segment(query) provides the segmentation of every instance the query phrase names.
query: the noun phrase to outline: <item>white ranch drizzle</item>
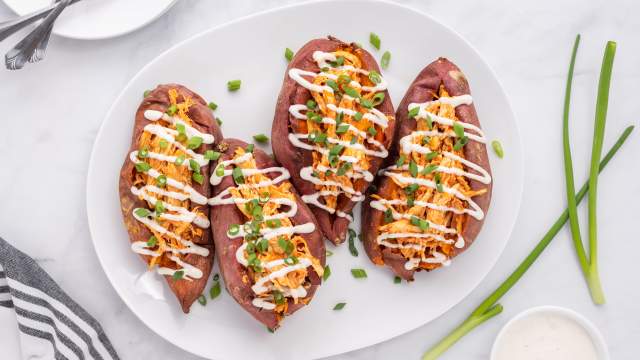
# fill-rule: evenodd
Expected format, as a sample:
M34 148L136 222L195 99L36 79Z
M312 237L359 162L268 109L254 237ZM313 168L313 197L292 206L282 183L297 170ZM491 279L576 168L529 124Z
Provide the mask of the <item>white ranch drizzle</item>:
M391 248L411 248L417 250L423 250L427 244L414 243L404 244L388 241L388 239L409 238L428 238L440 242L449 244L454 243L455 248L463 248L465 244L464 238L458 234L457 240L448 239L441 235L429 233L408 233L400 233L380 234L376 240L378 244ZM419 111L415 118L425 119L429 118L434 122L448 126L453 126L454 120L439 116L426 110L430 106L437 103L442 104L448 104L456 107L460 105L471 105L472 97L467 94L461 96L445 97L423 103L410 103L407 110L419 107ZM458 168L442 166L437 166L431 171L452 174L469 178L485 184L491 183L491 176L484 168L451 152L443 151L438 154L458 162L478 173L469 172ZM435 204L414 199L414 206L424 207L440 211L448 211L457 214L467 214L479 220L484 219L484 212L470 197L466 196L456 189L445 186L441 186L443 191L467 202L471 208L459 209ZM440 132L436 130L428 131L414 131L400 139L399 143L403 153L408 154L414 153L427 154L432 152L429 147L413 142L414 138L418 136L443 136L454 137L458 136L452 131ZM398 182L404 184L415 184L432 188L437 188L436 183L432 180L403 176L393 170L408 171L409 165L392 165L380 171L383 175L394 178ZM397 220L402 218L411 219L411 215L398 213L392 206L397 205L407 205L407 201L399 200L378 199L370 202L370 206L375 209L384 212L390 209L393 219ZM405 269L411 270L419 266L420 262L433 263L439 263L448 266L450 261L447 256L437 251L432 251L431 257L411 258L405 263ZM472 130L475 134L464 131L464 135L470 139L483 143L487 142L484 134L480 128L472 124L457 122L465 130ZM457 230L427 221L429 227L447 234L457 234ZM419 174L425 167L418 165L417 169Z
M193 159L202 167L209 163L208 159L185 146L176 140L179 131L162 126L156 122L162 120L174 125L179 124L183 125L185 129L185 135L189 137L199 136L204 144L212 144L215 140L212 135L203 133L186 123L181 119L156 110L145 110L144 117L148 120L155 123L145 125L144 131L157 136L175 146L187 155L181 165L186 167L189 163L188 159ZM137 208L133 210L134 218L156 232L176 239L185 248L179 249L170 246L166 251L173 253L169 258L180 268L174 269L163 267L158 267L157 272L162 275L173 275L178 271L182 271L184 280L198 279L202 277L202 270L181 260L176 254L196 254L202 256L209 256L209 250L183 238L165 228L151 216L143 217L136 214ZM188 185L166 176L166 185L184 191L181 192L166 190L154 185L148 184L139 188L132 186L130 190L133 194L154 205L159 201L152 193L181 201L188 199L197 204L203 205L207 203L207 198ZM164 212L157 218L173 221L192 223L201 228L210 228L210 223L208 219L182 207L163 202L164 209L178 214ZM146 241L137 241L131 244L132 252L153 257L161 256L162 252L153 251ZM159 161L175 163L178 158L174 156L148 151L146 157ZM138 150L130 152L129 158L135 164L143 163L138 157ZM158 170L151 168L146 174L156 179L162 175Z
M337 191L320 191L302 196L303 201L343 218L354 221L351 215L323 204L319 198L326 196L338 196L342 194L348 194L352 202L358 202L364 200L364 195L352 188L331 180L322 180L312 175L314 171L331 172L336 173L338 169L321 166L315 169L312 165L301 169L300 174L301 178L318 186L332 186L337 187ZM388 157L388 152L384 145L365 132L350 124L343 122L348 125L347 131L361 138L365 139L367 143L373 146L375 150L369 149L363 144L346 141L331 137L326 138L328 143L340 145L353 150L362 151L365 155L383 158ZM289 77L305 88L312 92L334 92L332 88L326 85L318 85L304 77L310 77L314 79L319 76L335 80L339 79L337 75L322 71L318 73L295 68L291 68L288 73ZM302 141L309 140L309 134L290 133L288 137L290 142L295 146L302 149L317 152L327 156L329 153L329 149ZM383 128L388 127L388 120L385 114L374 108L370 108L362 117ZM357 165L353 165L351 169L343 175L354 180L362 178L369 183L373 180L373 174ZM375 92L387 90L387 81L380 76L380 82L374 86L364 86L354 80L349 83L350 87L366 92ZM328 61L336 61L336 54L319 51L316 51L311 55L320 69L328 67ZM306 114L301 113L308 108L303 104L294 104L289 107L289 113L297 119L306 120ZM356 110L339 107L334 104L327 104L327 108L336 113L342 113L348 116L356 115ZM353 72L367 76L371 73L366 70L356 68L350 65L343 65L333 69ZM353 164L357 164L360 160L353 156L340 155L337 160ZM336 118L322 117L322 124L336 125ZM342 95L347 98L353 99L347 95ZM359 99L354 100L359 103Z
M297 264L286 264L284 259L274 260L261 265L266 269L284 265L281 269L257 279L252 289L257 296L276 288L271 284L266 284L293 271L300 270L312 265L311 260L302 257ZM241 168L242 175L245 177L258 174L279 173L278 177L253 184L244 184L236 185L236 189L257 189L275 185L290 178L290 173L284 167L270 167L261 169L247 169ZM260 229L260 233L264 239L268 240L283 235L303 234L315 232L315 225L310 222L304 224L272 228L266 227ZM218 175L215 169L209 181L213 185L219 185L224 177L232 174L232 170L225 167L232 165L237 165L252 159L253 154L248 152L238 157L220 162L218 166L224 169L223 175ZM290 218L296 215L298 208L296 202L288 198L278 198L270 197L265 201L290 207L288 211L264 217L264 220ZM214 206L233 204L240 205L255 200L246 198L234 198L229 187L208 201L209 205ZM274 310L276 305L268 300L273 300L272 295L265 298L256 297L251 301L254 306L268 310ZM304 298L308 292L302 287L294 289L283 288L283 295L295 298ZM244 242L235 252L237 262L246 267L250 265L245 255L245 250L248 243ZM239 226L238 233L233 235L226 233L230 239L243 238L247 235L245 228L249 222Z

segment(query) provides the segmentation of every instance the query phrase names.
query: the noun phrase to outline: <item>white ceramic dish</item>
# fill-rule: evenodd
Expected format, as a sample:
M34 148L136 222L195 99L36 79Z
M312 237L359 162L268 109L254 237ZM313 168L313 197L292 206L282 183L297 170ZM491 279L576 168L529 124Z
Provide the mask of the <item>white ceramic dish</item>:
M515 324L524 319L530 316L541 314L559 315L573 321L585 329L593 342L599 360L609 360L610 358L605 340L595 325L584 316L570 309L556 306L540 306L525 310L512 318L501 329L496 338L492 347L490 359L495 360L497 359L498 348L508 332L512 329Z
M84 0L72 5L65 9L56 22L53 31L57 35L69 38L87 40L105 39L119 36L129 33L145 26L165 13L177 0ZM53 0L3 0L6 5L19 15L23 15L45 7L50 4Z
M170 342L201 356L218 359L292 359L324 357L357 349L390 339L433 320L458 303L476 287L497 261L511 233L520 205L523 180L523 159L517 126L507 98L492 71L473 48L454 32L426 15L396 4L355 0L318 2L292 6L253 15L212 29L174 46L142 69L123 90L106 117L95 142L89 166L87 186L87 209L91 234L99 260L115 289L132 311L148 326ZM128 149L134 114L145 90L165 82L179 82L219 104L217 115L223 120L224 136L246 139L257 133L269 134L275 105L286 65L283 53L286 47L297 49L310 39L332 34L344 40L361 42L378 58L383 54L367 45L370 30L381 36L383 50L391 50L391 64L385 73L394 104L398 104L409 84L421 69L439 56L446 56L459 65L468 77L482 126L490 139L501 139L506 153L504 160L490 155L494 179L493 199L483 230L472 247L453 261L452 266L429 273L420 273L414 283L395 285L390 270L372 265L359 244L360 257L352 257L345 246L337 249L328 246L335 254L327 260L332 269L331 278L321 287L310 305L285 320L281 329L272 335L247 314L226 294L204 307L194 303L190 315L184 315L165 285L159 286L163 300L154 299L135 286L135 281L146 267L131 250L120 214L117 183L120 167ZM386 19L372 22L370 26L352 26L338 14L358 14L359 19ZM350 273L350 268L364 267L370 276L365 280L355 280ZM227 91L226 82L231 79L242 79L242 88L233 94ZM348 302L343 311L332 311L334 304ZM357 207L355 228L359 229L359 211Z

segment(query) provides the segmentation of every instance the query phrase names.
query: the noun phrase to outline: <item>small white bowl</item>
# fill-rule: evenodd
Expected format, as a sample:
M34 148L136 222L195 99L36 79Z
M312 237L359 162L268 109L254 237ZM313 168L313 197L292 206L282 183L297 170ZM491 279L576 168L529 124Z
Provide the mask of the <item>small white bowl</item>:
M490 357L491 360L496 360L498 347L505 335L516 322L531 315L543 313L550 314L559 315L573 321L582 327L591 338L597 353L598 360L610 360L607 346L602 335L594 324L582 315L570 309L556 306L540 306L528 309L518 314L508 321L502 328L498 334L493 344Z

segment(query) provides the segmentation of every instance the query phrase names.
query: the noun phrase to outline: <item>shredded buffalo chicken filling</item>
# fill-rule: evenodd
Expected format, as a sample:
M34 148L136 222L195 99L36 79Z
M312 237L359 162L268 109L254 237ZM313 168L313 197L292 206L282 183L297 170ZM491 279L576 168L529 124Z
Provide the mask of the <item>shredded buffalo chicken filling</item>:
M307 103L306 119L297 120L297 133L309 134L309 143L323 148L328 151L324 154L318 151L313 152L313 176L323 182L315 186L326 207L335 211L340 196L344 196L354 201L360 201L361 197L343 189L357 189L364 180L360 172L370 169L370 157L361 149L355 148L359 145L374 149L366 139L374 139L380 142L384 141L384 127L374 123L363 114L370 114L373 108L384 101L384 92L364 91L360 86L374 87L382 81L379 73L372 71L368 74L352 70L362 68L362 62L351 47L331 53L336 56L336 61L331 62L313 79L313 84L332 87L334 91L311 92L312 100ZM323 117L333 119L335 123L322 122ZM356 161L343 161L346 157L354 158ZM356 113L347 113L341 109L351 110ZM348 126L352 126L361 132L355 131ZM355 82L362 85L358 86L351 82ZM342 186L329 184L332 182ZM333 109L330 105L336 105Z
M189 156L180 149L160 137L145 131L141 134L138 144L139 148L138 157L144 163L149 164L151 169L155 169L167 178L172 178L184 184L191 185L193 180L192 174L194 170L188 166L182 166L175 163L148 158L143 156L144 152L153 152L171 156L175 156L188 163ZM190 209L191 203L188 198L182 201L157 194L152 195L159 200L158 204L147 202L148 207L155 217L155 221L162 227L188 241L192 241L201 237L204 230L196 226L191 222L174 221L160 218L159 214L172 212L167 210L165 204L169 204ZM154 235L147 241L147 248L158 255L150 258L149 267L159 266L175 269L181 268L169 257L173 255L172 249L184 249L185 245L179 242L174 238L147 226L148 230ZM184 191L173 187L149 175L148 171L138 169L134 177L133 185L138 188L148 185L154 185L168 191L184 193ZM189 97L178 103L178 92L173 88L169 93L171 105L174 106L172 112L187 124L191 126L192 122L187 113L189 108L193 103ZM157 122L163 126L175 130L176 126L163 120ZM196 206L191 211L201 216L205 216L200 207ZM184 138L182 142L186 144L188 139ZM177 254L181 259L183 254Z
M321 277L324 270L319 260L312 255L305 239L298 234L285 231L280 235L275 236L271 235L294 226L290 218L285 217L274 219L269 218L289 210L289 206L277 203L278 199L287 199L292 202L297 201L291 190L291 184L287 181L275 183L263 173L258 172L254 174L240 177L234 176L234 181L248 186L229 188L234 199L244 199L250 201L244 203L236 202L238 208L242 213L247 221L243 224L238 224L244 233L244 239L246 246L243 255L248 264L248 278L243 279L244 282L253 285L272 274L300 263L304 259L310 260L312 269ZM310 284L309 280L308 267L286 272L284 276L275 277L263 284L270 290L255 295L266 302L275 304L273 311L279 314L283 314L287 311L288 303L287 298L292 298L295 304L299 301L308 302L306 297L299 298L290 295L292 289L309 288ZM240 163L235 166L241 169L256 169L256 160L251 156L248 160ZM237 148L234 155L235 160L246 154L245 149ZM235 225L231 225L229 232L231 236L235 231ZM269 184L266 186L254 186L260 183ZM277 266L270 265L281 261Z
M410 165L406 171L391 170L405 176L431 180L440 185L436 189L426 186L413 186L399 181L392 177L393 183L388 199L401 199L405 205L390 205L384 217L384 224L378 228L380 234L414 233L439 235L451 241L447 242L439 241L431 237L400 237L393 239L394 243L406 246L393 249L407 259L416 259L434 258L435 252L451 257L457 236L463 232L466 215L414 205L416 200L461 210L468 207L467 202L459 199L453 195L442 191L440 186L456 189L468 197L484 194L487 189L472 190L464 176L428 170L411 174L412 162L418 167L433 169L436 165L464 169L464 165L439 153L444 151L451 152L464 158L464 147L454 149L457 138L445 136L414 137L413 142L427 146L433 153L425 154L415 152L407 153L401 152L397 165ZM436 102L427 107L428 112L453 120L457 120L454 107L449 104ZM444 125L421 118L417 118L417 131L436 130L441 133L453 131L453 127ZM430 270L441 266L442 262L431 262L419 261L419 268ZM427 222L455 229L457 234L446 233L428 225ZM442 85L438 94L440 98L449 96ZM393 220L392 213L409 215L397 220ZM371 195L375 199L382 199L377 195ZM410 246L415 243L421 246Z

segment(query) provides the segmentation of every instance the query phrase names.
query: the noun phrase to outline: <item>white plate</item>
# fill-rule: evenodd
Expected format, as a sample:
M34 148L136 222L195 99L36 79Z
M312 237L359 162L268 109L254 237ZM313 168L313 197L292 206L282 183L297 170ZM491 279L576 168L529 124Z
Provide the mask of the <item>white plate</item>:
M53 31L57 35L75 39L92 40L110 38L126 34L145 26L165 13L177 0L81 0L80 2L72 5L65 9L56 22ZM5 4L18 14L23 15L43 8L51 4L53 0L3 0Z
M106 117L96 140L90 162L87 187L87 207L91 233L98 257L110 281L129 308L147 325L161 336L186 350L205 357L219 359L288 359L315 358L342 353L381 342L416 328L441 315L468 295L486 275L498 259L509 238L519 209L523 180L523 160L517 126L507 98L493 72L471 46L454 32L426 15L405 7L384 2L356 1L327 1L287 7L250 16L207 31L175 46L144 67L123 90ZM283 53L286 47L297 49L310 39L332 34L344 40L361 42L368 48L369 31L374 31L381 37L383 50L391 50L391 64L385 73L394 104L398 104L408 85L422 68L439 56L446 56L458 64L468 77L481 122L489 139L501 139L506 155L501 161L491 154L491 164L495 179L493 199L483 230L472 247L453 261L452 266L429 273L420 273L414 283L395 285L390 270L371 265L359 243L360 257L353 258L345 245L332 251L336 254L328 259L333 274L320 289L310 305L285 320L281 328L273 335L248 315L226 293L204 307L195 302L189 315L184 315L164 284L161 288L167 300L156 300L135 288L135 280L146 268L131 251L120 213L117 186L120 167L129 146L133 117L144 91L164 82L179 82L219 104L218 116L222 118L225 136L246 139L257 133L269 134L275 105L286 65ZM350 275L350 268L364 267L370 277L357 281ZM236 93L227 92L226 81L241 78L243 87ZM331 311L336 302L348 303L342 311ZM383 51L371 51L378 59ZM355 228L360 228L357 214Z

